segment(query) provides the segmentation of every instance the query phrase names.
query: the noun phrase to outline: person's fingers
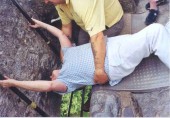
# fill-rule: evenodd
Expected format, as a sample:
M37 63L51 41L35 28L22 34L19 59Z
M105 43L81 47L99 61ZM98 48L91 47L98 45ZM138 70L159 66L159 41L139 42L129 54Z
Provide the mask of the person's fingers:
M3 77L6 79L11 79L9 77L5 76Z
M3 84L2 87L5 88L9 88L9 86L5 84Z
M2 85L3 80L0 80L0 85Z
M36 24L38 20L37 20L33 18L31 18Z
M39 26L37 24L33 25L30 24L29 26L32 28L39 28Z
M0 86L4 87L4 80L0 80Z
M37 21L39 21L33 18L30 18L36 23L33 25L29 23L29 26L33 28L38 28L40 26L37 25Z
M33 18L30 18L35 22L39 21Z
M37 20L33 18L32 19L35 23L36 24L40 23L42 21Z
M0 82L0 86L4 87L2 88L8 88L12 86L8 83L8 80L3 80L1 81ZM8 79L10 79L9 77Z
M32 24L28 25L33 28L37 28L36 27L35 25L30 25Z

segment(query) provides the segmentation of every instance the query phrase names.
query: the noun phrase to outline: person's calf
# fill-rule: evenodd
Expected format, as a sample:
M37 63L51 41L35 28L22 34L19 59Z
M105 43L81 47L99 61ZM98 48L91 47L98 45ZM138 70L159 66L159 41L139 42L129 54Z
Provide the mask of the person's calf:
M158 10L156 9L158 9L157 6L156 0L150 0L150 9Z
M157 6L165 5L167 2L168 4L167 0L156 0L156 7ZM145 6L146 10L150 10L150 8L151 10L150 5L154 5L155 5L155 0L154 1L148 2ZM152 10L153 9L155 8L152 6Z

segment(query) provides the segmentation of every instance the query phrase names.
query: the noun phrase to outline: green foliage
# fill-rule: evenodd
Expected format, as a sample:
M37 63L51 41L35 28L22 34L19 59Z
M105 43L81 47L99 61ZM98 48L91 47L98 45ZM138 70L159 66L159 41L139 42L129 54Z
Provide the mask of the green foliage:
M70 113L71 116L79 116L81 109L81 103L82 99L81 97L82 93L81 89L80 91L75 92L73 95L72 105ZM68 110L70 99L71 93L63 95L62 100L61 109L60 107L61 111L61 116L63 117L67 116L68 112ZM88 95L91 90L91 86L87 86L85 90L85 99L84 97L85 103L88 99ZM87 114L86 115L87 117Z

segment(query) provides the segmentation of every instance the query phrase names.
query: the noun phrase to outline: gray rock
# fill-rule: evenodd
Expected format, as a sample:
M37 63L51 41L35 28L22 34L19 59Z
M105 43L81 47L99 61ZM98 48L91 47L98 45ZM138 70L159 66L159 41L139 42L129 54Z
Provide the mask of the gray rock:
M34 30L29 27L28 22L13 4L10 0L1 0L0 9L0 73L4 74L18 80L36 80L49 79L49 75L51 74L52 68L56 66L56 56L50 49L40 36ZM25 102L21 100L21 99L8 89L0 88L0 117L13 117L40 116L38 113L28 107ZM43 93L27 91L22 89L21 91L32 100L36 102L41 108L51 116L59 116L59 112L60 112L59 108L61 101L61 96L53 93ZM42 20L46 19L44 15L48 14L51 10L51 6L45 6L44 3L37 0L18 0L21 6L27 11L29 15ZM50 38L50 36L47 37Z
M170 115L170 96L169 94L170 88L168 87L164 88L161 88L153 91L147 92L141 92L143 93L137 92L114 91L108 90L101 90L101 89L97 91L98 90L93 91L91 101L90 111L90 115L93 117L169 117Z

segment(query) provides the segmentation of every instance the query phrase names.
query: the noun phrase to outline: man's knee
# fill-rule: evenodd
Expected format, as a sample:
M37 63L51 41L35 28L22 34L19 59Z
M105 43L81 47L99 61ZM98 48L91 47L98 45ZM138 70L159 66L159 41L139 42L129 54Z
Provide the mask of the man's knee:
M90 38L89 34L81 29L80 28L78 39L78 45L80 45L84 44L89 43Z
M150 26L148 26L150 30L156 32L160 32L164 30L165 28L165 26L161 24L157 23L155 23L151 24Z
M120 34L124 26L124 20L122 17L119 22L115 24L108 29L104 31L103 30L104 35L107 35L107 37L111 37L116 36Z
M151 25L151 26L157 29L161 29L164 28L164 25L163 25L159 23L154 23L152 24Z

